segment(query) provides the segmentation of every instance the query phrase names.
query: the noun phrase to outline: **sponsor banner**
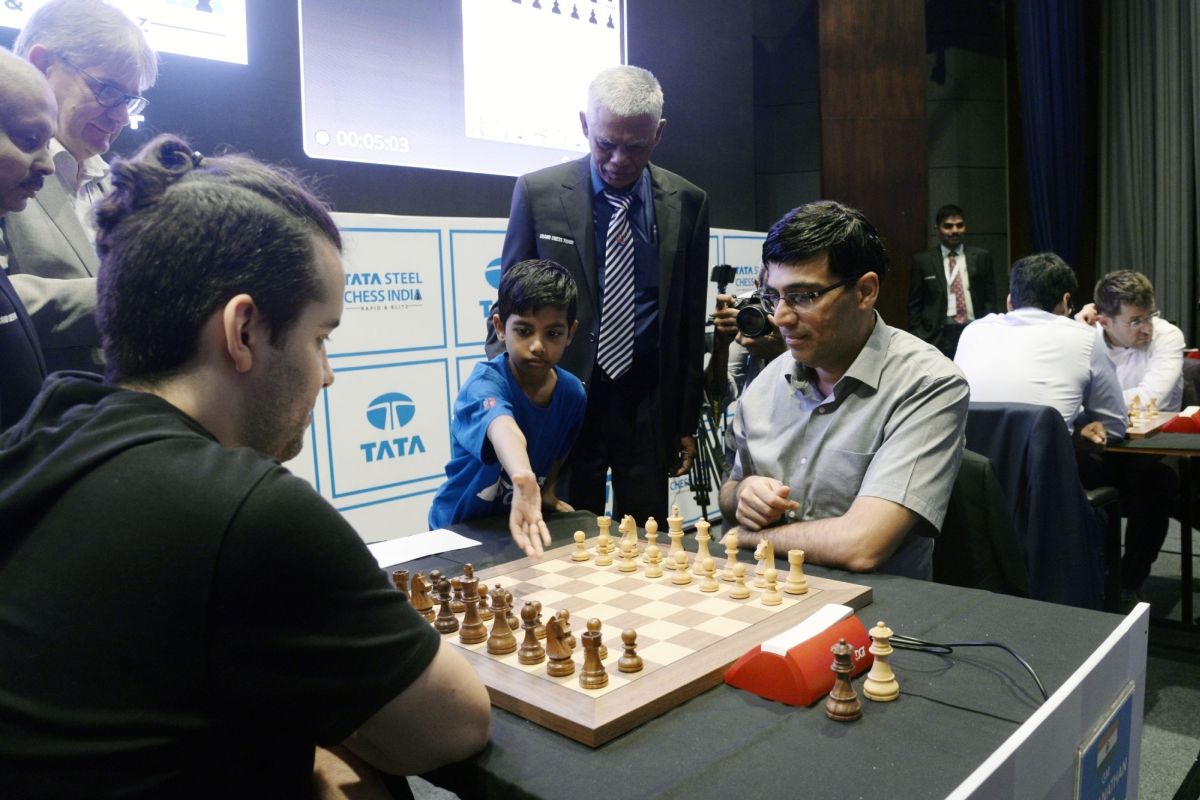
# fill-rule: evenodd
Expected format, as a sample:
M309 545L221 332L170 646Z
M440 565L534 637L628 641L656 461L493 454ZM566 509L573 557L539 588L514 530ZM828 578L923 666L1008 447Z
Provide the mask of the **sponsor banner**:
M303 452L286 466L310 482L345 515L368 542L424 531L431 498L444 479L444 467L450 456L449 430L454 398L476 364L485 357L483 350L487 312L496 295L505 219L407 217L340 213L333 215L344 235L346 277L343 320L328 346L336 382L319 396ZM738 267L738 292L754 283L763 235L749 232L714 230L710 246L710 265L727 262ZM667 480L669 503L678 504L690 527L701 513L685 477ZM710 516L716 514L717 485L714 481L707 506ZM715 301L716 285L709 283L709 312Z
M455 345L482 345L486 339L492 306L497 297L501 267L500 255L504 237L503 226L493 230L449 230L451 269L451 305Z
M725 234L723 241L725 263L735 267L737 271L735 281L728 288L728 292L736 296L753 291L758 273L762 265L762 245L765 238L765 234Z
M448 364L445 359L340 368L334 368L335 384L322 392L326 417L330 496L336 500L387 490L392 497L408 493L416 483L440 483L450 453L448 404L449 386Z

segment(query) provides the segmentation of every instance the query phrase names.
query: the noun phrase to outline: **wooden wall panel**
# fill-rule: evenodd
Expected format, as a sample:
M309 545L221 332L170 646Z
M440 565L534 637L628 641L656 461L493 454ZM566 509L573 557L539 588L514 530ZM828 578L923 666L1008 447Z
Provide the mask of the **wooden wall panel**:
M928 199L927 144L925 108L925 0L820 0L818 10L821 136L822 140L822 196L860 208L882 233L891 260L878 308L890 325L906 327L906 299L911 255L927 247L926 223Z

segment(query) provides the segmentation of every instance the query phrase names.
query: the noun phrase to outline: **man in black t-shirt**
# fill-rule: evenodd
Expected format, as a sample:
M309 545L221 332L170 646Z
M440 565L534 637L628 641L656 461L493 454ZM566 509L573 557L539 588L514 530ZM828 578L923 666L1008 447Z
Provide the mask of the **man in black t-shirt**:
M354 530L312 488L277 463L297 454L318 392L334 380L324 349L342 309L340 236L326 208L288 174L241 156L204 159L179 139L159 137L132 160L114 165L114 190L98 206L99 318L108 365L107 379L62 373L50 377L25 417L0 439L0 787L13 797L304 797L314 792L314 748L322 745L320 765L340 754L395 774L410 774L468 757L488 742L488 694L471 668L388 583Z

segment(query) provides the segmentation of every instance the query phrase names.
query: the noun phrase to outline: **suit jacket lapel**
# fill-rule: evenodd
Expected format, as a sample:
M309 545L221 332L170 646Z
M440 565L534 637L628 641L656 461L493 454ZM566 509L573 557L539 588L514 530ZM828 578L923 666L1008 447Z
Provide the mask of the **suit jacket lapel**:
M573 176L563 182L560 196L564 217L572 234L584 277L587 291L595 308L599 311L600 305L597 273L601 266L595 263L595 234L589 163L587 157L577 162L582 167Z
M56 177L46 181L42 190L35 195L34 199L42 208L50 220L75 252L83 268L89 276L96 276L99 265L95 249L89 240L76 214L72 200L62 187Z
M682 208L677 188L666 181L663 172L653 165L650 166L654 204L655 225L657 233L659 268L660 272L658 297L660 320L671 296L671 280L675 273L673 261L677 253L687 252L684 244L677 241L680 235L680 225Z

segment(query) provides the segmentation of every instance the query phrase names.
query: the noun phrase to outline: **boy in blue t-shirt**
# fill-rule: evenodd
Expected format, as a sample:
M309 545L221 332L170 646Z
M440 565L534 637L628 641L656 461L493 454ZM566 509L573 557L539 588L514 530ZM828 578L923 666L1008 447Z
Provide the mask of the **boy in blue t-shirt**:
M529 556L540 556L550 539L542 511L572 511L572 507L556 497L555 487L559 466L578 436L586 405L585 389L577 377L556 367L576 330L577 288L567 269L550 260L527 260L510 267L501 278L492 324L506 352L477 365L458 393L451 430L452 457L446 468L447 478L433 500L428 522L431 530L470 519L507 513L512 538Z

